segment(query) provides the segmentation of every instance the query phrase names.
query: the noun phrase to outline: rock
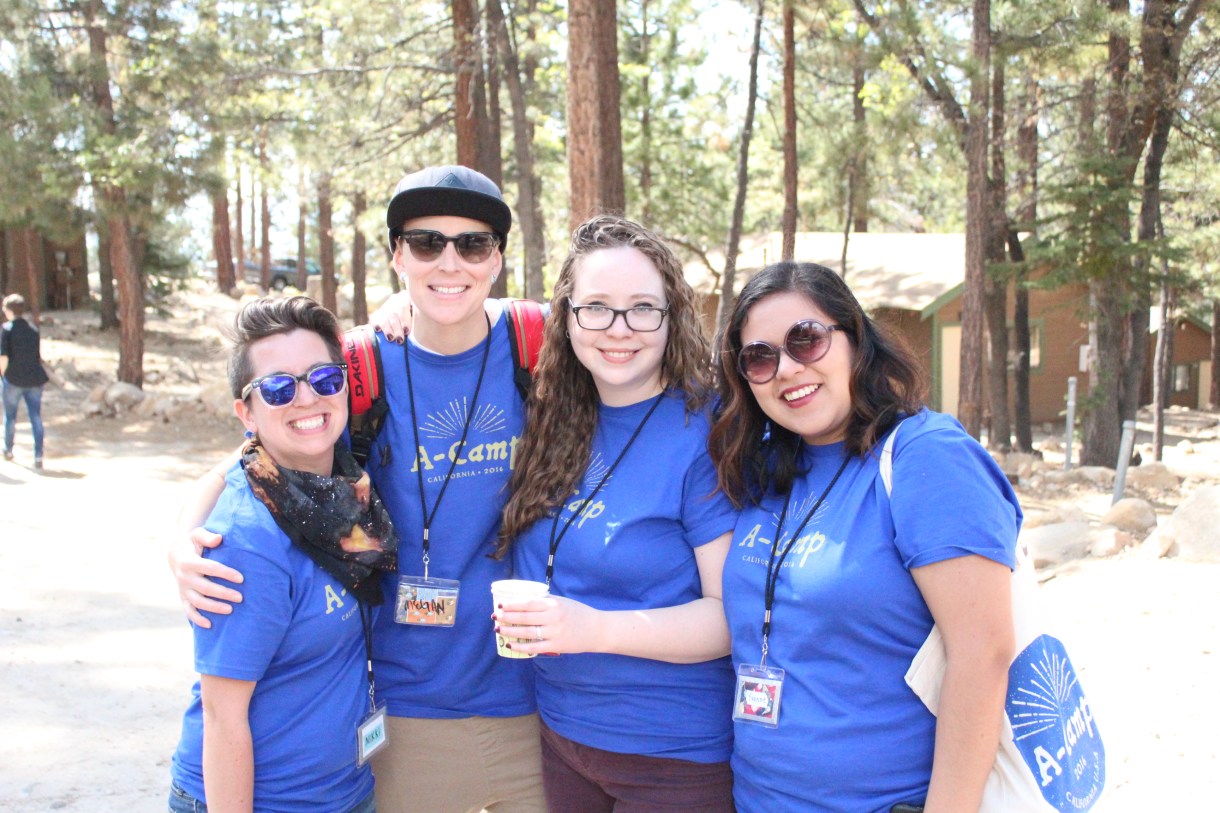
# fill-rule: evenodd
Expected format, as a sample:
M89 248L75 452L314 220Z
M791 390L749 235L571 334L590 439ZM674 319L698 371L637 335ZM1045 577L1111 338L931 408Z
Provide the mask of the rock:
M997 461L1006 475L1014 475L1023 481L1029 480L1040 457L1033 454L1016 452L1010 452Z
M219 379L208 382L199 388L198 400L210 411L221 417L227 417L233 415L233 408L234 398L228 384L227 379Z
M1167 538L1160 543L1169 551L1171 545L1176 547L1176 557L1191 561L1220 561L1220 485L1207 485L1199 488L1182 502L1159 530L1158 535Z
M132 408L145 398L145 394L139 387L125 382L115 382L106 388L103 399L106 405L117 411L122 411Z
M1163 463L1154 461L1146 463L1140 466L1128 469L1126 476L1126 485L1132 488L1147 490L1160 490L1165 491L1177 489L1180 483L1180 478L1175 474Z
M1073 521L1022 529L1018 543L1027 546L1032 556L1035 567L1039 568L1061 564L1068 561L1081 558L1087 554L1090 542L1090 530L1087 522Z
M1111 525L1102 525L1090 530L1089 535L1088 550L1089 554L1095 557L1106 557L1111 556L1133 545L1135 540L1132 534Z
M1116 527L1142 538L1157 525L1157 518L1152 505L1145 500L1137 498L1125 498L1114 503L1101 519L1102 524Z
M1062 505L1053 507L1048 510L1026 515L1023 522L1023 529L1030 529L1048 525L1072 522L1077 523L1087 523L1087 515L1083 509L1075 505Z
M1113 486L1115 475L1114 469L1101 466L1082 466L1072 470L1078 482L1086 482L1109 489Z
M1195 452L1194 444L1189 439L1185 439L1178 442L1176 445L1177 450L1184 455L1193 455Z

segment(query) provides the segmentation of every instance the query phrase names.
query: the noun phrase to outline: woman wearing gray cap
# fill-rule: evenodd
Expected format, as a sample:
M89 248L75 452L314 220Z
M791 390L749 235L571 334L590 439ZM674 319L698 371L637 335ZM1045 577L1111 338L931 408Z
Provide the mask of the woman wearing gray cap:
M486 626L492 613L490 582L510 576L509 562L491 559L514 456L524 423L523 405L512 378L513 362L507 326L499 301L488 297L500 270L512 215L495 183L469 168L431 167L402 178L389 204L386 217L395 268L411 298L410 340L402 345L379 340L389 413L369 457L367 467L400 533L399 572L383 581L388 601L374 623L374 662L378 700L387 703L389 743L372 758L380 813L462 813L486 809L495 813L544 810L532 663L499 657ZM225 612L238 593L205 577L238 581L241 575L219 568L177 545L170 558L192 620L205 619L198 611Z

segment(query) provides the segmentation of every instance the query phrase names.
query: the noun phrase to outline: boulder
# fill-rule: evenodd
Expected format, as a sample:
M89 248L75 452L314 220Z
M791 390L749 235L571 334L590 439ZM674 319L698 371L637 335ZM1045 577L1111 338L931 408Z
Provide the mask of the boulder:
M1115 470L1108 467L1098 466L1082 466L1072 470L1077 482L1088 483L1108 489L1113 487L1115 476Z
M1084 557L1088 552L1090 541L1090 530L1087 522L1077 521L1050 524L1032 528L1023 528L1018 543L1027 546L1032 556L1035 567L1039 568L1056 565Z
M1111 525L1102 525L1089 530L1088 552L1093 557L1105 557L1112 556L1134 544L1135 540L1134 536L1126 531Z
M215 379L204 384L199 388L198 399L211 412L221 417L227 417L233 415L234 398L228 384L227 379Z
M145 394L139 387L125 382L115 382L105 389L103 399L106 405L117 412L130 409L144 400Z
M1176 549L1176 557L1192 561L1220 561L1220 484L1200 487L1179 505L1158 532L1159 541L1164 549Z
M1045 511L1030 513L1025 516L1022 528L1030 529L1048 525L1072 522L1087 522L1087 515L1081 507L1074 505L1053 506Z
M1152 529L1156 527L1157 519L1153 506L1145 500L1137 498L1124 498L1113 504L1100 520L1103 525L1113 526L1142 538Z
M1132 488L1148 490L1160 490L1164 491L1176 489L1180 483L1180 478L1169 469L1164 463L1152 461L1127 470L1126 479L1126 484Z

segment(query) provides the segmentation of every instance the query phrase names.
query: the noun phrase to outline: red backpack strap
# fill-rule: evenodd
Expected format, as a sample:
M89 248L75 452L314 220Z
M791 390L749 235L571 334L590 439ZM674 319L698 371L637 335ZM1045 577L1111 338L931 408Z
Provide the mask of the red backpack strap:
M533 300L510 298L501 299L509 330L514 362L514 380L523 400L528 399L533 371L536 367L542 345L545 314L543 306Z
M361 465L365 465L388 407L383 390L383 373L378 342L374 327L363 324L348 331L343 336L343 355L348 367L349 422L348 426L352 452Z

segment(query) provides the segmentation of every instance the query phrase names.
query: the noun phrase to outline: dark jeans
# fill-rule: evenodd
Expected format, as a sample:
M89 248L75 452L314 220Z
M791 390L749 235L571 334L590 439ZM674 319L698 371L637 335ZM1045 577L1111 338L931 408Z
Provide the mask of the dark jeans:
M205 804L191 796L175 783L172 783L168 802L168 809L170 813L207 813L207 808ZM375 813L374 795L372 792L353 808L349 813Z
M543 724L541 729L544 788L550 813L726 813L734 813L732 794L732 775L728 762L700 763L686 760L610 752L576 743L555 733Z

